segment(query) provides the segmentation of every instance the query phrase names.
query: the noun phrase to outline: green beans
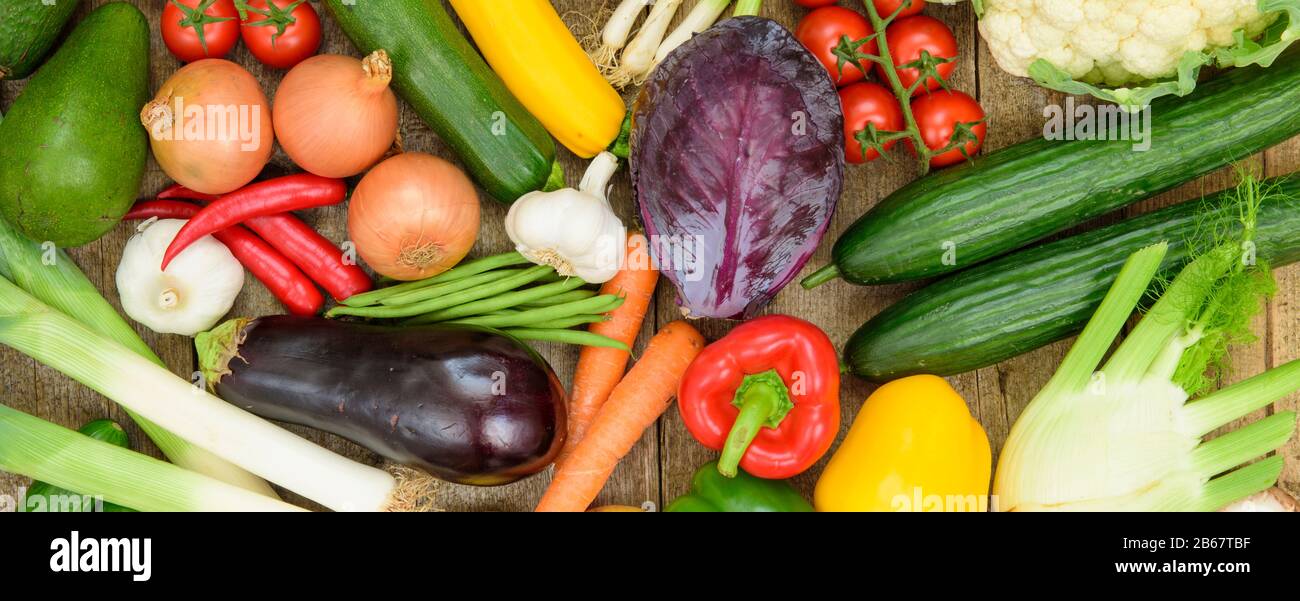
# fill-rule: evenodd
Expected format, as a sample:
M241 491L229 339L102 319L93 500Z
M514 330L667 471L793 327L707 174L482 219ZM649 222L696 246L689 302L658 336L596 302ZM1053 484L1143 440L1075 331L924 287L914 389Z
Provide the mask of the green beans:
M478 300L502 295L510 291L543 278L554 272L552 268L545 266L535 266L516 275L458 292L408 305L371 307L356 307L338 306L326 313L327 318L347 315L374 318L393 318L412 317L466 304ZM575 288L585 282L575 279L577 284L567 289ZM495 308L506 308L514 305L505 305Z
M596 292L588 290L576 290L554 296L549 298L527 303L524 307L531 308L535 308L551 306L591 298L595 296Z
M580 315L602 314L618 308L625 300L621 297L610 294L589 299L550 307L522 311L516 314L491 316L485 315L455 319L451 323L475 325L498 328L504 328L533 326Z
M568 280L557 282L504 294L486 295L479 300L455 305L425 313L407 322L413 324L432 323L482 315L493 311L515 307L523 303L565 292L587 284L579 278L569 278Z
M553 329L516 328L503 330L507 333L521 340L528 341L554 342L586 346L613 348L625 351L629 351L628 347L623 343L604 336L581 330Z
M625 300L617 295L598 295L597 291L579 289L587 283L578 278L564 277L548 266L532 265L518 252L509 252L467 262L439 275L420 281L401 283L348 298L325 315L332 318L346 316L382 320L400 320L402 326L444 322L496 328L514 335L521 340L554 342L628 350L626 345L607 337L572 328L609 320L607 313L619 307Z
M527 270L518 269L514 270L500 270L487 272L394 295L379 301L380 304L387 306L406 305L413 304L445 295L521 274Z
M530 262L517 252L509 252L467 262L436 276L423 280L404 283L353 296L342 303L351 307L362 307L377 304L383 299L434 285L453 281L505 267L527 264Z
M604 322L610 320L610 316L603 314L591 314L589 315L576 315L571 317L563 318L531 325L530 327L538 329L569 329L581 325Z

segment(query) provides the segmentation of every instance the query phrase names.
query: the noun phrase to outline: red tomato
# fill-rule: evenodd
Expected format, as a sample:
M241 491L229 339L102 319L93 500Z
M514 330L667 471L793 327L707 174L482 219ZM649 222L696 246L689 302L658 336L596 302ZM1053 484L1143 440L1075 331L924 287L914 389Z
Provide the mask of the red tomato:
M873 0L873 3L879 15L882 19L887 18L899 10L900 6L904 4L908 4L907 8L903 9L898 15L898 19L919 14L923 11L925 3L924 0Z
M936 151L948 146L953 140L953 135L959 123L979 123L970 127L977 139L969 141L963 146L967 155L974 157L979 151L985 139L987 130L984 111L978 102L968 95L959 91L947 91L941 90L920 96L912 100L911 107L920 130L922 138L931 150ZM931 167L943 167L966 161L959 147L931 158Z
M805 8L813 9L836 4L837 0L794 0L795 3Z
M207 58L223 58L232 50L239 38L239 18L233 0L169 0L164 7L161 19L161 33L166 46L175 57L184 62L192 62Z
M864 130L868 123L873 123L879 131L900 131L905 128L902 110L894 94L883 86L876 83L861 82L843 88L839 92L845 120L846 158L851 163L859 164L877 159L881 154L875 149L867 146L864 160L863 147L856 138L858 132ZM892 148L896 141L890 141L883 145L886 151Z
M957 42L952 32L943 22L929 16L921 15L898 20L891 24L886 31L888 46L894 65L898 66L918 60L923 49L935 58L956 58L958 54ZM898 70L899 79L904 87L909 87L920 78L920 70L913 68ZM957 63L953 61L938 66L937 71L945 80L950 77ZM918 87L914 95L926 89L933 90L941 88L938 81L932 75L924 86ZM886 77L884 66L877 64L876 68L882 80Z
M843 36L847 36L852 40L864 39L874 33L868 20L860 14L850 9L834 6L828 6L811 11L799 23L795 32L796 38L825 66L833 81L841 86L863 80L864 75L857 65L845 63L842 75L838 66L838 60L833 50L839 45ZM875 54L879 51L875 39L859 48L863 53Z
M269 5L267 0L248 0L250 9L241 27L242 37L252 53L261 63L274 68L287 69L316 54L321 41L321 25L316 10L305 0L274 0L274 5Z

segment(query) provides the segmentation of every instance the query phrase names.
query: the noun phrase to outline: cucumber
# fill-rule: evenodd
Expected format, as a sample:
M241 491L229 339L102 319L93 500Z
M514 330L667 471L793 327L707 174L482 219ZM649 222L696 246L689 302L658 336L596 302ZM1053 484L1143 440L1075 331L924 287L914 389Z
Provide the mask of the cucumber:
M64 502L77 497L80 504L82 495L47 483L37 481L28 488L23 502L19 504L19 511L30 511L28 504L37 498L44 499L37 502L38 507L47 512L59 512L66 508ZM116 422L105 419L89 422L78 431L94 439L129 449L129 439L125 431ZM105 512L133 512L134 510L104 501L101 509ZM95 511L94 505L77 504L78 509L83 512Z
M845 359L854 374L879 383L914 374L952 375L988 366L1076 334L1087 324L1128 257L1143 247L1166 240L1170 246L1162 267L1163 274L1172 277L1188 260L1189 242L1240 226L1234 191L1228 190L1214 200L1185 202L1093 231L1011 254L922 288L872 318L851 337L845 348ZM1300 178L1270 180L1262 185L1277 187L1261 203L1255 240L1257 258L1274 267L1300 260Z
M81 0L60 0L52 3L39 0L11 0L0 3L0 80L25 78L35 71L57 40L59 35L79 4Z
M365 55L383 48L393 61L394 88L443 141L452 147L475 180L496 200L510 203L526 193L546 188L554 176L560 179L561 187L563 174L555 158L555 143L541 124L519 102L464 37L439 0L386 0L380 1L326 0L325 4L358 49Z
M138 195L148 154L147 134L139 122L138 113L148 98L150 25L140 11L128 3L109 3L90 13L28 84L0 125L0 212L28 238L62 247L79 246L96 240L120 221Z
M960 270L1171 188L1300 134L1300 49L1292 49L1268 69L1256 67L1234 69L1205 84L1185 98L1165 98L1151 106L1151 148L1145 152L1133 151L1133 141L1029 141L917 180L893 193L846 230L833 247L833 264L803 280L807 289L838 277L859 285L901 282L937 276Z

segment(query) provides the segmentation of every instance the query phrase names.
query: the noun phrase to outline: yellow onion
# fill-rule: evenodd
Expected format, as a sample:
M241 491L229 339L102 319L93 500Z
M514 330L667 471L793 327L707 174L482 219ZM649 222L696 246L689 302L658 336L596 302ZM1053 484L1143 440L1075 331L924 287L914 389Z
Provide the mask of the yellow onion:
M154 156L165 173L176 182L195 191L210 194L224 194L245 186L259 174L273 153L274 137L271 110L258 81L244 68L232 62L220 59L205 59L190 64L177 71L159 90L156 96L141 110L141 121L148 131Z
M338 55L318 55L303 61L287 74L276 92L274 122L275 134L288 156L306 171L326 177L343 178L359 174L379 161L394 143L398 129L398 109L396 97L389 87L392 75L392 64L384 50L377 50L364 60Z
M443 272L460 262L474 245L480 222L479 198L469 178L458 168L444 160L427 154L411 152L397 155L382 162L365 176L355 190L350 201L348 223L349 233L361 258L377 272L390 278L406 281L424 279Z

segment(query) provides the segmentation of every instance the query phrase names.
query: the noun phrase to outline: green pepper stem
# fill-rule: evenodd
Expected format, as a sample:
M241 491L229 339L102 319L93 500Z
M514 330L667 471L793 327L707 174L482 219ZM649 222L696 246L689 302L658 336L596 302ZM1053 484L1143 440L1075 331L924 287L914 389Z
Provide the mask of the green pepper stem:
M759 374L747 375L736 392L733 403L740 411L725 441L718 464L719 473L729 478L737 476L739 463L762 427L777 428L793 407L787 387L777 372L773 369Z

